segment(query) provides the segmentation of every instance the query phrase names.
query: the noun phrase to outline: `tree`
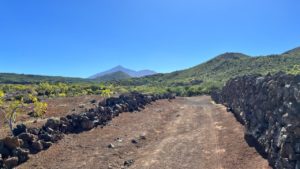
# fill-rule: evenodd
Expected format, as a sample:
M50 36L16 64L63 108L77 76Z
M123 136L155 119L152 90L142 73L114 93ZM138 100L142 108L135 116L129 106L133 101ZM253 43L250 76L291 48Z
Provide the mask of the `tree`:
M1 98L1 105L0 110L1 114L3 114L11 132L12 133L13 133L13 129L15 121L16 121L17 115L18 115L24 112L25 106L26 105L23 101L23 98L22 98L19 100L9 101L11 102L6 103L6 106L4 106L3 95Z
M7 102L6 101L4 105L4 99L5 93L2 91L0 91L0 113L3 114L11 132L13 135L13 130L15 122L16 124L17 116L20 114L25 113L26 109L28 105L24 103L23 98L18 99L20 100L15 100ZM47 107L47 103L40 102L37 98L31 95L29 97L32 101L34 105L34 116L36 117L40 117L46 113Z

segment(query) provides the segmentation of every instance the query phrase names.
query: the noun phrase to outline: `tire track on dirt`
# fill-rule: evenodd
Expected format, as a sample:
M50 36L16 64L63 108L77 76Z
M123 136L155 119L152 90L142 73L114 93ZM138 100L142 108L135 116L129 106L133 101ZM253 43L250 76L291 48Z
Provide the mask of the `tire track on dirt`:
M208 110L208 108L206 107L204 107L204 111L208 114L210 121L210 127L212 134L212 138L213 136L214 143L213 143L215 148L214 152L216 156L216 161L215 161L217 164L217 168L215 169L223 169L221 162L222 161L221 159L220 152L222 152L219 145L218 138L216 130L215 121L212 115L212 111Z

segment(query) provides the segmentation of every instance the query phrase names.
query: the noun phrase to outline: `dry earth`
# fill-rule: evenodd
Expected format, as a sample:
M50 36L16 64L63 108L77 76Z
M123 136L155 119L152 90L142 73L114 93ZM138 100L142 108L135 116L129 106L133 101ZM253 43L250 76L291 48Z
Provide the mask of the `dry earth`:
M260 156L255 150L247 145L243 138L243 127L234 118L232 114L227 112L223 106L213 104L209 96L200 96L202 97L180 98L170 101L164 100L158 101L146 107L143 111L132 113L124 113L113 120L111 124L103 128L96 128L88 132L68 135L48 150L31 156L29 161L18 167L19 169L44 168L59 169L63 168L68 169L82 168L101 169L117 168L115 169L125 168L124 161L133 159L134 163L127 168L138 169L269 169L267 161ZM108 148L108 144L113 144L115 148ZM141 139L140 135L145 135L146 139ZM133 144L131 139L135 139L137 143Z
M40 126L45 123L48 118L53 117L60 117L65 116L69 114L75 113L79 113L86 110L87 109L95 107L95 105L90 101L95 100L98 102L104 99L103 98L103 97L98 95L86 95L86 96L64 97L53 98L42 100L48 104L47 111L47 112L44 117L37 119L31 117L26 113L23 114L18 116L18 123L24 123L29 126ZM10 134L7 124L3 125L5 121L4 120L4 114L0 114L0 138L2 138ZM30 112L32 108L30 108L25 112ZM37 122L38 123L33 123L33 122ZM31 107L33 106L28 106Z

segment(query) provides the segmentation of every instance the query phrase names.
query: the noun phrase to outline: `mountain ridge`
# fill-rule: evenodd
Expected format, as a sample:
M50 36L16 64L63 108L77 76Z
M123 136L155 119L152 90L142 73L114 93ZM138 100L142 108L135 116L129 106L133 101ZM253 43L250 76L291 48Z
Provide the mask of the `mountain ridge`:
M118 72L115 72L103 75L99 77L97 77L94 79L92 80L100 81L104 81L102 82L109 81L113 81L127 79L131 78L131 76L121 71L116 71Z
M215 86L220 87L229 79L238 76L249 74L261 74L274 73L280 71L291 73L300 73L300 46L279 54L262 56L251 56L235 52L229 52L221 54L207 61L190 68L185 69L163 74L159 73L150 76L135 78L130 78L128 81L128 74L124 73L118 73L112 74L112 80L118 80L114 77L119 77L124 85L134 85L157 84L165 86L181 84L186 85L194 84L196 82L202 82L208 86ZM0 83L22 83L36 83L48 81L49 82L84 83L102 81L101 78L95 79L85 78L75 78L56 76L29 75L9 73L0 73ZM114 68L125 68L120 65ZM102 79L109 79L107 76ZM145 72L149 70L141 70Z
M122 72L130 76L131 77L142 77L150 75L156 74L156 72L151 70L146 69L138 71L132 70L124 67L120 65L117 66L110 69L93 75L88 78L91 79L98 79L102 76L118 72Z
M258 74L265 75L269 73L273 74L281 71L286 73L293 74L300 74L300 48L295 48L281 54L277 54L262 56L250 56L240 53L236 53L230 52L219 55L207 61L190 68L169 73L163 74L159 74L140 78L136 78L128 80L129 81L124 80L121 84L128 85L150 86L150 84L153 86L161 86L177 88L177 90L184 91L188 90L195 91L200 91L200 93L209 93L212 89L216 88L220 88L230 79L239 76L254 74Z
M284 54L296 54L300 53L300 46L295 48L294 48L283 53Z

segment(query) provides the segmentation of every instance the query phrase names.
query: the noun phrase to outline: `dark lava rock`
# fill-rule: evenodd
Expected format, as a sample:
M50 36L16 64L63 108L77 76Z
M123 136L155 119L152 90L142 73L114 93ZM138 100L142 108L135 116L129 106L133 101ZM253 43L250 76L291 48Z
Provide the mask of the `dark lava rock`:
M3 143L7 148L12 149L14 149L18 147L20 147L20 142L18 138L19 137L6 137L3 139Z
M60 124L61 124L59 119L55 118L51 118L49 119L48 119L45 125L45 127L46 127L50 128L54 130L58 130L60 126Z
M13 150L12 153L13 156L18 157L19 161L19 163L22 163L28 160L29 158L29 151L24 149L18 148L17 148Z
M39 151L43 150L43 145L40 140L38 141L36 141L32 142L32 147L35 151L39 152Z
M131 142L133 144L138 144L138 141L136 139L132 139Z
M115 148L115 145L114 144L110 144L109 143L108 148Z
M5 167L9 169L11 169L17 166L19 161L18 157L12 157L5 159L3 162Z
M1 139L0 144L0 153L2 156L2 158L7 157L10 155L10 150L6 147L5 147L3 142Z
M52 146L53 144L54 143L50 142L41 141L44 151L45 150Z
M132 159L124 161L124 166L129 167L134 164L135 161Z
M227 107L227 111L232 112L238 121L245 125L245 138L248 143L255 147L260 154L264 157L267 158L271 166L278 169L300 168L300 129L300 114L299 116L300 104L299 100L300 92L300 76L288 75L281 72L276 74L263 76L259 75L251 75L234 78L228 81L221 91L213 91L211 96L216 103L222 103Z
M43 133L45 134L40 134L39 137L39 139L43 140L47 142L53 142L54 139L52 135L47 133Z
M84 119L81 123L81 126L83 130L91 130L94 126L94 125L93 121L92 121L88 119Z
M38 135L40 131L40 129L38 128L28 128L27 132L28 130L28 133L30 133L34 135Z
M22 134L18 135L18 138L24 141L25 142L32 142L34 138L34 135L33 135L29 133L20 133Z
M1 153L0 156L0 169L1 167L2 165L3 167L3 161Z
M23 124L19 124L16 126L17 127L13 129L13 135L16 136L17 136L22 133L27 131L27 127Z

